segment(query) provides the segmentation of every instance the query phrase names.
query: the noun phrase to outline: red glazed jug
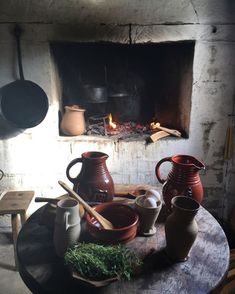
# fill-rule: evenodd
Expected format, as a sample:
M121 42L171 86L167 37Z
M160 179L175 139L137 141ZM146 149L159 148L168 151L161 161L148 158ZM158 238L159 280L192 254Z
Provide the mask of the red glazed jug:
M199 175L199 170L205 169L205 165L201 162L192 156L186 155L175 155L175 156L163 158L157 164L155 170L156 176L159 182L163 184L162 195L163 193L163 199L167 208L171 210L171 199L178 195L182 195L189 196L201 203L203 199L203 189L201 181ZM166 179L161 178L160 171L160 165L165 162L172 162L172 168L168 175Z
M106 166L106 162L108 155L104 153L95 151L92 151L83 153L81 158L76 158L70 162L66 169L66 173L67 177L74 185L73 190L78 194L86 201L91 203L111 201L113 200L114 192L114 185L113 180ZM82 165L80 172L77 177L73 178L70 175L70 170L76 163L81 163Z

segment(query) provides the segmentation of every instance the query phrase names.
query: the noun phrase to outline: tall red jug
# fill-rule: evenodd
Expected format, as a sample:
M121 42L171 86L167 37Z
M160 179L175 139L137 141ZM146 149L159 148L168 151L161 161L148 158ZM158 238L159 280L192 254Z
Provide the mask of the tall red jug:
M81 196L85 201L94 203L99 202L113 201L114 191L114 185L113 180L106 166L106 162L108 155L104 153L96 151L90 151L83 153L81 158L77 158L71 161L68 165L66 169L66 173L67 177L74 185L73 190ZM70 170L77 162L82 164L80 172L77 177L70 177Z
M203 199L203 187L199 175L199 170L205 169L205 165L203 163L192 156L188 155L174 155L174 156L161 159L156 165L155 170L156 176L159 182L163 184L162 195L163 193L163 199L167 208L171 210L171 199L178 195L182 195L189 196L201 203ZM160 165L165 162L172 162L172 168L169 173L166 179L163 179L160 174Z

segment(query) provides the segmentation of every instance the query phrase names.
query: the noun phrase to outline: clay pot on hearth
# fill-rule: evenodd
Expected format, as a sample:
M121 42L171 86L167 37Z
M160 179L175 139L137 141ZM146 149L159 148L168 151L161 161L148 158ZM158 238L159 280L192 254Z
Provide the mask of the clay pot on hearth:
M73 136L82 135L86 130L85 120L84 115L85 109L79 108L79 106L75 105L71 106L65 106L65 112L61 122L60 127L61 131L66 135Z

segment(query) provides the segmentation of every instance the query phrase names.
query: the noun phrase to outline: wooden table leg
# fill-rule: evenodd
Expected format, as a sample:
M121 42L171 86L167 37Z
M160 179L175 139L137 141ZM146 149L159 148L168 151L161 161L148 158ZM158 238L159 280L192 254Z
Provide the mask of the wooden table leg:
M24 213L21 213L20 215L21 221L21 225L25 224L25 223L27 219L25 211Z
M15 265L17 272L18 270L18 260L17 256L16 247L17 237L21 226L20 225L19 214L13 214L11 215L12 229L13 242L14 250Z

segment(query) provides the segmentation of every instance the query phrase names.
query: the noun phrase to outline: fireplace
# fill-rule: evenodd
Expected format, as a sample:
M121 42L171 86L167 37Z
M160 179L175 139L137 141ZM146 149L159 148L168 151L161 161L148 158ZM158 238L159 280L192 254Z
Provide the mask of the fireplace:
M133 136L142 138L148 136L151 132L150 122L158 122L164 127L176 129L182 133L182 137L188 138L189 132L191 105L192 79L192 69L195 43L191 41L178 42L135 44L105 43L67 43L55 42L51 43L51 48L60 77L62 91L61 116L65 106L76 105L86 109L85 116L87 128L87 135L119 136L122 132L128 137ZM115 123L116 127L111 126L110 122Z
M25 77L41 86L49 97L49 110L43 122L34 128L27 130L15 137L1 140L1 169L6 173L1 182L2 190L32 189L36 191L38 196L61 196L61 189L57 183L59 179L66 181L65 168L71 160L80 156L82 152L97 150L109 154L108 167L116 184L158 184L155 174L156 162L165 157L177 154L187 154L192 155L205 162L206 170L200 175L205 189L204 207L208 208L216 214L227 215L234 204L234 154L232 160L224 160L223 155L226 128L229 122L234 98L234 4L228 5L227 1L204 1L205 5L200 1L167 1L167 5L162 5L163 1L129 1L124 6L122 1L34 1L34 5L28 5L29 1L18 1L18 5L3 5L1 17L1 59L0 63L1 87L17 79L16 46L12 33L16 22L22 27L22 59ZM98 104L86 103L79 86L83 84L95 84L101 86L105 84L105 68L110 93L127 90L129 94L134 92L133 87L124 88L126 80L132 85L130 76L138 86L138 96L135 101L136 108L128 112L137 115L133 117L123 118L121 124L148 125L153 117L164 126L180 130L185 138L176 139L171 136L147 145L140 133L140 140L115 140L113 136L87 134L73 137L65 136L59 132L58 111L63 115L65 105L84 105L87 123L89 117L108 112L102 103ZM120 123L116 117L116 109L112 106L113 122ZM168 175L168 166L163 165L163 176Z

